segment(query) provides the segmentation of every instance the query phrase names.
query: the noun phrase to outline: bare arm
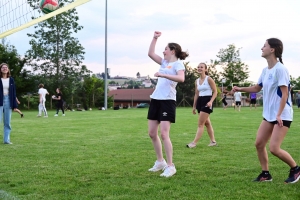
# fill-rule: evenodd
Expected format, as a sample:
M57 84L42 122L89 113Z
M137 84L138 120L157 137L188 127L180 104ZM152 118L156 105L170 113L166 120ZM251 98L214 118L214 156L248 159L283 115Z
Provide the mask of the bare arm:
M162 59L160 56L155 53L155 48L158 37L162 36L161 35L161 32L155 31L154 34L153 38L148 51L148 56L154 61L160 65L161 65Z
M42 94L39 94L39 102L42 103Z
M214 81L211 77L208 77L208 82L212 90L213 94L211 99L207 104L208 107L211 107L213 103L213 102L217 96L217 89L216 85Z
M280 116L281 116L283 110L287 101L289 92L288 91L288 87L286 86L280 86L280 88L282 95L280 102L279 110L278 110L276 118L277 121L279 126L282 127L283 125L283 123Z
M177 82L184 82L185 79L185 75L184 70L179 70L176 75L172 75L164 74L157 72L153 75L156 77L161 77Z
M247 87L240 87L234 86L231 92L232 93L233 93L237 91L246 92L250 93L252 92L256 93L260 91L261 91L262 87L260 85L256 84L255 86Z
M197 100L199 96L199 92L197 88L197 84L198 78L195 82L195 93L194 97L193 110L193 114L196 114L196 110L195 112L196 108Z

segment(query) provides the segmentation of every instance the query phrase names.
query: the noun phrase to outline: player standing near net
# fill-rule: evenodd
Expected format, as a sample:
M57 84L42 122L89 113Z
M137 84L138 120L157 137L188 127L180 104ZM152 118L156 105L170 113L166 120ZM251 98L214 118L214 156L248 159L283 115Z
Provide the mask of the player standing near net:
M4 63L3 63L1 64L0 65L0 74L1 78L0 85L0 121L3 121L4 124L4 144L12 144L10 141L11 123L10 125L11 120L12 108L14 111L17 107L16 94L16 88L14 80L11 76L10 78L10 72L8 64ZM3 120L2 119L3 116Z
M195 93L194 97L193 110L192 109L193 114L196 114L196 109L199 115L197 132L194 140L190 143L186 145L189 148L194 148L202 136L204 131L204 126L208 127L207 128L207 131L211 141L210 140L210 144L207 146L216 146L217 144L215 140L213 127L212 126L210 121L209 116L213 111L213 102L217 95L217 89L216 85L214 81L211 77L208 76L208 69L206 64L204 63L200 63L197 68L200 75L200 76L195 82Z
M270 140L269 148L271 153L290 166L290 171L289 176L285 181L285 183L294 183L298 181L300 176L300 169L290 154L281 148L281 145L289 129L293 119L293 112L290 94L289 96L290 78L289 73L282 60L283 46L282 42L276 38L271 38L267 40L262 48L262 56L267 60L268 66L264 68L256 86L248 87L234 87L233 92L237 91L252 92L259 92L263 87L263 119L257 132L256 143L255 143L259 160L262 168L262 173L253 181L272 181L272 177L269 171L268 160L268 156L266 148L266 143Z
M151 96L150 106L148 112L148 132L153 144L157 159L153 167L148 170L154 172L163 170L163 173L159 176L170 177L176 173L176 169L172 159L173 155L173 149L169 134L171 123L175 123L176 103L176 88L177 82L184 82L185 78L185 67L180 60L184 60L188 55L188 53L182 51L181 46L175 43L169 43L165 48L164 53L163 51L164 59L155 53L155 48L157 40L161 35L161 32L155 31L152 41L149 48L148 55L153 61L160 65L160 70L153 75L158 78L157 84L155 89ZM167 162L164 160L162 150L162 144L158 132L159 126L160 128L161 137L166 154Z
M43 111L44 113L44 117L48 117L47 111L45 106L46 98L46 94L49 95L48 91L46 90L48 89L45 89L43 84L41 84L43 83L39 84L39 88L38 92L39 96L39 104L38 109L39 107L39 112L37 116L37 117L41 117L42 113Z

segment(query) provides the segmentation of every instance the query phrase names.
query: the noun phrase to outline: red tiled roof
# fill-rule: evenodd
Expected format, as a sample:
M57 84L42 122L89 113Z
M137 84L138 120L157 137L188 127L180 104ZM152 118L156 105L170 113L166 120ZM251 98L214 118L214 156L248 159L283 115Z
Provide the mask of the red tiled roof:
M120 89L109 91L108 96L114 96L114 99L117 100L128 100L145 101L149 101L150 99L150 95L153 93L154 89L155 88L150 88L148 89Z

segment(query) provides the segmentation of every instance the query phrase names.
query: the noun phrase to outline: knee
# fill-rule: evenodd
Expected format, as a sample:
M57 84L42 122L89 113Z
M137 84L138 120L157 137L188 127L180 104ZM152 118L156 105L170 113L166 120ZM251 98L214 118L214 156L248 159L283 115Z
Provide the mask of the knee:
M167 132L162 132L161 134L161 138L163 141L168 140L169 140L169 133Z
M279 155L280 148L272 146L270 146L269 149L272 154L276 156Z
M259 150L264 149L265 148L265 144L259 141L256 141L255 144L256 149Z
M204 125L207 127L208 127L212 124L208 121L206 121Z
M149 136L152 140L157 138L157 132L153 131L149 131L148 136L149 134Z

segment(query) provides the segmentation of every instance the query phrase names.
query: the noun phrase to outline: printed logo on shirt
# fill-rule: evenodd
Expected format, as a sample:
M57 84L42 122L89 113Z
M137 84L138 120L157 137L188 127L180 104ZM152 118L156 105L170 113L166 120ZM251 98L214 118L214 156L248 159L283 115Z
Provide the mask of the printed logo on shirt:
M165 68L171 69L172 67L173 66L168 66Z
M162 113L165 118L167 115L167 114L168 113L164 112Z
M271 75L270 73L268 78L270 81L273 77L272 73Z

